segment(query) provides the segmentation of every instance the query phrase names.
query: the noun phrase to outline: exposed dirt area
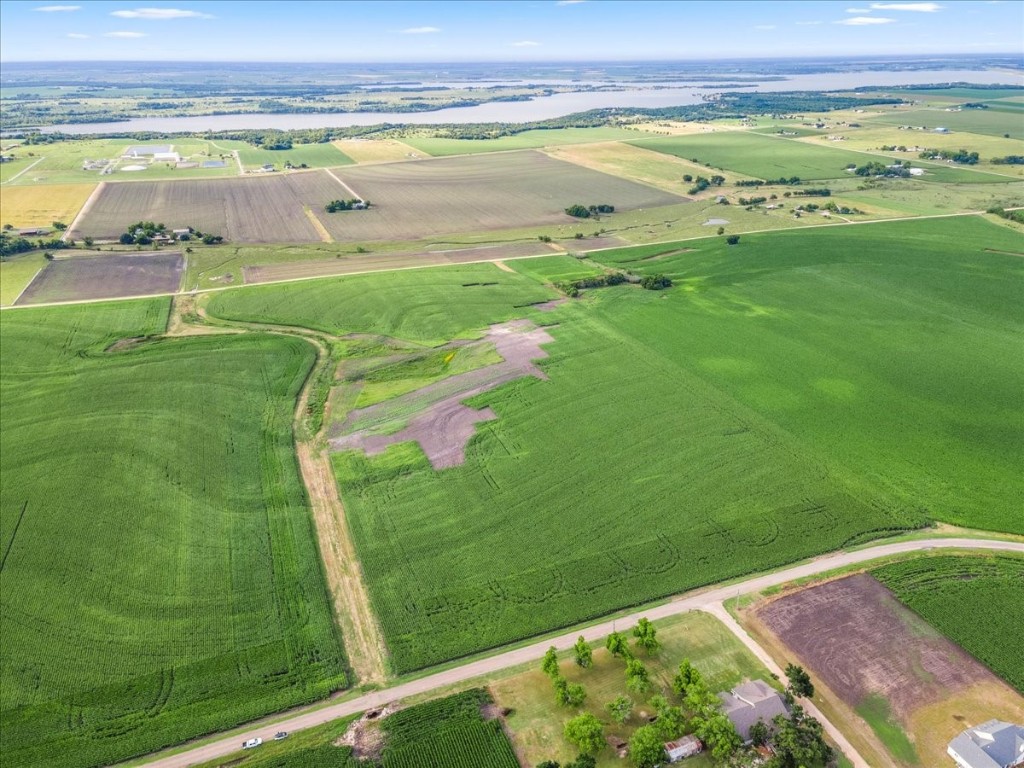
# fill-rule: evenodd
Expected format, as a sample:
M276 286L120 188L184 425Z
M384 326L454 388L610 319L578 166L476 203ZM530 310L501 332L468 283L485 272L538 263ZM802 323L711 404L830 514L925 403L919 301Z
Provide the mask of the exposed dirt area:
M453 376L397 398L351 412L329 442L333 450L363 449L369 455L380 454L390 445L408 441L417 441L435 469L457 466L465 461L465 448L475 431L475 423L497 418L489 407L478 411L463 404L464 400L523 376L547 377L532 361L548 357L540 345L552 342L553 338L544 329L535 327L530 321L518 320L492 326L483 340L493 343L503 362ZM386 435L388 424L406 424L399 430Z
M109 255L94 257L78 256L54 259L32 282L17 300L18 305L140 296L177 292L185 263L180 252L160 252L154 253Z
M533 305L533 308L542 312L549 312L554 310L568 301L568 298L559 298Z
M380 709L372 709L368 711L360 718L352 723L343 735L334 742L335 746L346 746L351 748L356 758L373 762L379 762L385 745L385 736L379 724L382 720L400 708L395 702L387 705Z
M990 671L907 609L882 585L866 574L858 574L809 588L771 601L756 612L757 616L834 691L853 708L872 695L880 695L888 701L893 714L906 725L917 709L949 697L979 683L997 681Z
M512 243L475 247L427 250L417 252L339 255L335 257L264 265L248 265L243 267L244 282L248 284L309 277L340 275L383 270L491 261L497 262L501 259L537 255L546 255L554 251L543 243L531 241L526 243Z

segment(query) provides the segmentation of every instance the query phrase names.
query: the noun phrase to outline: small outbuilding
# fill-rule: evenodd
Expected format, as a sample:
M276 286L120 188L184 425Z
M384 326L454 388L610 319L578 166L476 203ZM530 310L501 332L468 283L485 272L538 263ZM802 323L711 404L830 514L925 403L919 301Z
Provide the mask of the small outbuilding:
M975 727L966 729L948 743L947 752L960 768L1014 768L1024 765L1024 726L1009 723L993 719Z
M674 741L666 742L664 748L670 763L678 762L684 759L700 753L703 749L703 744L697 737L691 734Z

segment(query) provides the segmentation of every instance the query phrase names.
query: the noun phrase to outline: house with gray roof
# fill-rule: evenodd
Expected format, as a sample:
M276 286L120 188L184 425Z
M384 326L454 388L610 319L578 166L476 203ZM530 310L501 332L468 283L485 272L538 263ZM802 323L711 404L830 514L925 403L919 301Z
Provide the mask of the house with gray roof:
M1024 726L1008 723L993 719L975 727L964 730L949 743L947 751L960 768L1013 768L1017 766L1024 766Z
M788 711L783 697L773 688L760 679L746 682L727 692L720 693L719 697L722 701L724 714L728 717L745 743L750 743L750 728L760 720L770 727L774 718L779 715L788 716Z

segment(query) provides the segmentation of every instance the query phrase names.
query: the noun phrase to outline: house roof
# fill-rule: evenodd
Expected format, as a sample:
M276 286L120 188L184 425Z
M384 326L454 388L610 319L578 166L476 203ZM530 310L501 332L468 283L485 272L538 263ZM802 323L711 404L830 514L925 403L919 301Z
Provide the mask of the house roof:
M723 703L723 712L729 717L743 741L750 741L750 728L760 719L770 725L775 716L788 714L784 701L780 694L763 681L754 680L744 683L728 692L720 693L719 697Z
M1024 763L1024 726L1017 725L993 719L975 727L967 729L953 739L948 746L950 752L956 754L961 762L974 768L1007 768Z

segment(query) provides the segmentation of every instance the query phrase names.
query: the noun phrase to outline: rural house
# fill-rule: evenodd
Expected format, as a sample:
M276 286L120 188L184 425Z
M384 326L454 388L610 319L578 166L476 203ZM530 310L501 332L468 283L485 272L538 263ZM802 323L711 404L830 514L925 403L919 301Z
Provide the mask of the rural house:
M693 735L688 735L683 738L665 743L664 748L670 763L674 763L686 758L700 753L703 749L703 744Z
M774 718L779 715L788 716L788 711L781 695L764 681L752 680L738 686L731 691L718 694L723 703L723 711L728 717L745 743L750 743L750 728L760 720L770 727Z
M947 752L960 768L1011 768L1024 765L1024 726L1008 723L993 719L975 727L966 729L954 738L947 747Z

